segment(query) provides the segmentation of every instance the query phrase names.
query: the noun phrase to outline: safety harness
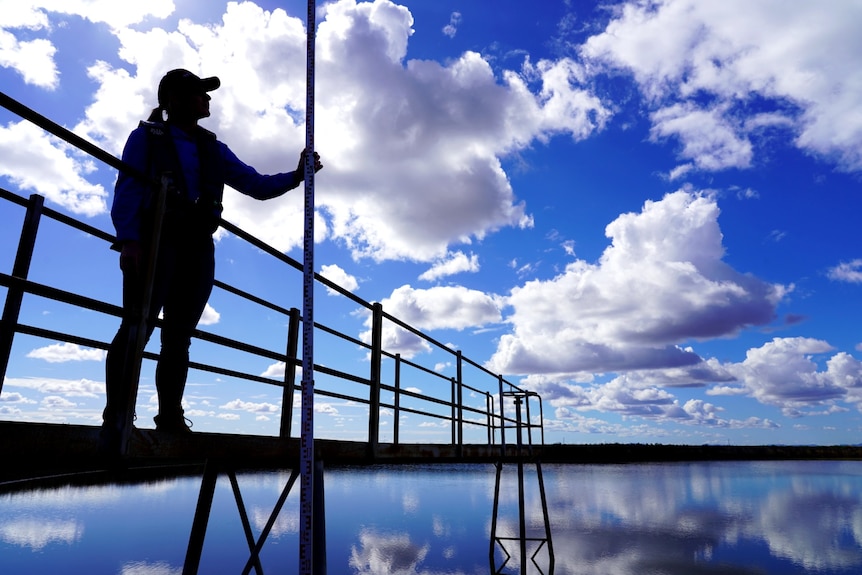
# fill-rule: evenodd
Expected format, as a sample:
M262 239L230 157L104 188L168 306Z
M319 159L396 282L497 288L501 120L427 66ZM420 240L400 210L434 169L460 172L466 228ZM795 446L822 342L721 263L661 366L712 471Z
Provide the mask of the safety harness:
M166 123L142 121L138 126L147 132L150 172L158 182L164 173L171 173L173 184L167 193L165 219L167 224L173 223L183 227L186 231L193 232L201 231L210 235L218 228L223 208L222 203L224 184L223 164L215 134L201 127L197 127L195 138L198 151L200 183L199 196L192 201L174 141Z

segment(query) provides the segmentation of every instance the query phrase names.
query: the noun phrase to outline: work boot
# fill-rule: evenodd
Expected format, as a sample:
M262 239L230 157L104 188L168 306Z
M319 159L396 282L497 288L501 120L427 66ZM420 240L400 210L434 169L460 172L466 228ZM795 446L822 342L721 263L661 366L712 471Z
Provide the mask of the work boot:
M103 456L115 457L121 454L122 429L124 424L124 418L113 410L106 408L103 412L103 422L99 432L98 449Z
M160 414L155 416L154 419L156 426L156 431L175 434L184 434L191 433L191 421L186 419L181 412L174 414Z

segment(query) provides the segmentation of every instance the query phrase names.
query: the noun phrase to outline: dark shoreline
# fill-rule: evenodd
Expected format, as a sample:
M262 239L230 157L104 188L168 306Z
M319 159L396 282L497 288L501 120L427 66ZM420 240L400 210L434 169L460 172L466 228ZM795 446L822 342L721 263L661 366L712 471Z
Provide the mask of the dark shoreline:
M193 433L186 436L172 436L146 429L134 429L126 457L117 458L100 454L97 447L100 428L89 426L8 422L0 422L0 493L20 481L53 478L59 481L78 481L89 475L93 481L101 481L106 476L143 476L199 473L204 465L213 464L226 469L285 469L297 466L300 452L299 438L281 439L276 437L203 433ZM727 461L825 460L862 461L862 445L805 446L791 445L683 445L618 443L606 444L550 444L518 447L509 443L504 450L501 445L398 444L316 439L315 458L329 467L378 465L425 465L465 463L532 462L570 464L618 464Z

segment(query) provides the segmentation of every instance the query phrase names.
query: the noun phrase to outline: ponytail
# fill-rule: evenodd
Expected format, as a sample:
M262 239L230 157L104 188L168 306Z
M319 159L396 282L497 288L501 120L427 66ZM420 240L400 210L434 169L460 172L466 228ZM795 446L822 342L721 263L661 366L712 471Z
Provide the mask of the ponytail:
M160 105L152 110L150 115L147 119L148 122L163 122L164 120L163 114L164 108Z

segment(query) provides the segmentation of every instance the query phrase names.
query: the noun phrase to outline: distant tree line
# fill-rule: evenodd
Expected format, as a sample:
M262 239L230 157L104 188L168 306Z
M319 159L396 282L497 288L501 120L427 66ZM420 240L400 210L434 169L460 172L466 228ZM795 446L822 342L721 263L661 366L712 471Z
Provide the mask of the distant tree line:
M705 461L764 460L862 460L862 445L810 446L788 445L761 445L747 446L725 445L690 445L634 444L615 443L613 444L548 444L541 447L533 446L534 452L543 462L574 463L631 463L654 462Z

